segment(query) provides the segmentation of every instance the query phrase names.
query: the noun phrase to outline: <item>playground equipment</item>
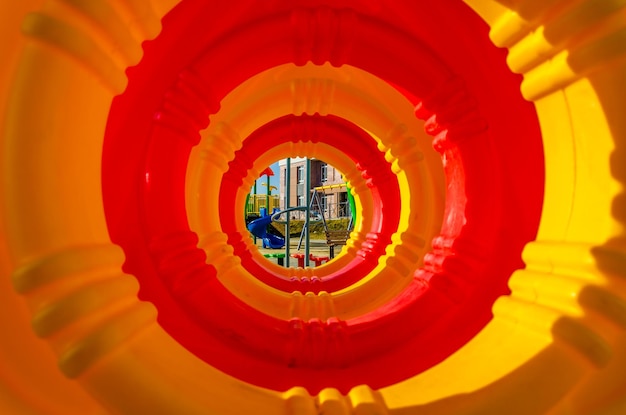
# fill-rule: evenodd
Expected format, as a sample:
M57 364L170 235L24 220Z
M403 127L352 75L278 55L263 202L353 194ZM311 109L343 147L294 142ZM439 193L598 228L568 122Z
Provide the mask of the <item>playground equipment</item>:
M271 215L269 215L263 208L259 219L255 219L247 225L248 230L256 237L261 238L263 248L279 249L285 247L285 241L284 237L278 236L267 231L268 226L273 220L274 215L278 210Z
M297 211L301 211L305 212L305 217L308 216L308 220L306 220L300 235L300 241L299 239L298 249L300 249L301 244L306 228L307 224L313 223L320 222L324 220L322 215L317 212L312 212L311 207L309 206L295 206L279 211L277 210L272 214L271 219L274 222L281 224L287 225L289 222L288 218L284 219L284 220L279 218L283 215L287 215L291 212Z
M334 250L335 246L344 246L347 242L350 237L350 232L349 228L344 230L325 230L326 238L326 242L329 247L329 254L331 259L333 259L335 255L335 251Z
M337 229L329 230L327 223L323 215L322 216L327 245L329 246L329 253L330 259L333 259L335 254L334 250L335 246L343 246L347 244L355 221L356 211L354 204L354 199L349 190L347 192L348 212L349 221L345 229ZM320 211L323 211L319 197L319 191L323 191L330 188L343 187L347 187L345 183L343 184L321 186L315 187L312 199L316 201Z
M269 8L252 1L217 3L189 0L57 2L33 0L2 5L1 49L7 58L0 74L3 151L1 326L6 335L0 344L0 413L58 414L219 413L308 414L326 413L449 414L621 414L626 406L625 262L623 202L624 172L624 5L620 2L575 1L535 2L531 1L345 2L309 1L273 2ZM267 123L286 114L335 112L374 134L404 196L392 210L399 220L383 253L366 256L384 264L385 278L369 277L381 271L377 265L358 282L335 292L294 292L288 319L272 301L289 296L248 275L235 256L245 259L242 223L220 233L220 208L235 201L239 219L244 198L194 192L197 175L216 185L248 134L264 126L266 134L290 132L280 148L266 152L333 157L332 143L319 143L301 127ZM231 91L253 75L268 69L268 77L249 88L271 90L275 80L290 76L281 63L329 62L362 80L348 65L363 68L401 90L415 107L444 162L445 188L428 179L427 195L447 192L441 231L430 246L420 239L429 232L414 208L428 205L417 190L419 164L430 160L408 118L370 117L334 104L343 98L342 81L295 77L289 92L314 99L268 108L267 102L212 131ZM368 239L357 228L354 251L366 252L379 233L370 231L380 209L354 170L344 170L360 201ZM257 163L244 156L225 183L246 187L265 161L262 154ZM412 304L403 311L385 302L366 312L362 308L369 284L380 284L377 292ZM253 365L253 372L201 362L202 346L214 351L216 361ZM267 356L261 338L269 333L281 349ZM210 309L189 309L184 300L204 300ZM304 270L290 284L274 276L286 288L303 286ZM455 324L469 329L449 344ZM386 286L393 274L412 285ZM413 258L427 246L422 265ZM206 219L194 214L210 205ZM367 92L379 98L384 86ZM207 334L203 317L216 329ZM262 296L245 296L254 286ZM375 89L364 81L357 90ZM378 176L384 185L394 177ZM322 124L340 125L329 117Z
M266 194L261 197L257 193L257 181L254 182L253 193L246 196L245 215L248 230L253 234L255 243L257 237L262 239L263 248L270 248L274 249L283 247L285 244L284 236L278 231L271 227L271 221L268 216L268 212L277 208L278 198L272 198L271 193L272 189L276 190L276 186L271 186L269 177L274 175L271 167L267 167L259 177L266 176L266 182L261 184L266 186Z
M257 180L255 180L252 193L247 195L246 199L245 212L246 222L253 215L262 216L266 216L260 213L263 208L266 213L272 211L276 208L278 208L278 197L273 198L271 194L272 190L278 190L275 186L271 185L269 177L274 175L272 168L268 167L262 171L259 177L266 176L266 181L261 185L266 187L266 193L262 195L257 193Z

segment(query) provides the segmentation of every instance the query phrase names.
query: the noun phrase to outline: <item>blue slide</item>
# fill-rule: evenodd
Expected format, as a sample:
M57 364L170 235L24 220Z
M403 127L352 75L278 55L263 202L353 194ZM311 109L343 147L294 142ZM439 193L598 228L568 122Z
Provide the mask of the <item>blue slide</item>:
M255 236L262 239L263 244L263 248L279 249L285 247L285 239L281 237L268 233L267 230L268 225L272 222L271 215L267 215L254 220L247 225L248 230Z

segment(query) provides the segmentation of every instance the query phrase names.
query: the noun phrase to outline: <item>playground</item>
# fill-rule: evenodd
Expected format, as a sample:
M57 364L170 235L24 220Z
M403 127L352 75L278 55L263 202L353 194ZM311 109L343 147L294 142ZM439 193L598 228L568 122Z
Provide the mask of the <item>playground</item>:
M278 188L270 185L270 178L274 173L271 167L264 169L262 174L266 179L265 184L266 194L260 196L257 192L257 179L254 184L253 192L246 196L245 222L256 246L258 237L264 258L275 258L279 265L288 267L293 263L290 259L295 257L298 268L305 268L313 263L317 266L335 258L335 247L346 246L357 219L355 199L345 182L321 186L311 184L311 160L305 159L304 164L296 169L298 184L305 183L302 187L294 186L290 179L291 157L285 160L284 180L280 180L285 186L282 210L278 207L280 201L270 193ZM345 190L345 204L333 206L328 202L326 190L335 190L340 188ZM327 246L328 254L324 255L321 251L319 243L313 244L313 240L322 240ZM299 193L296 206L292 205L291 188L298 189ZM330 169L334 173L336 169L322 162L324 173ZM284 254L273 251L284 247ZM291 237L297 237L297 245L292 242ZM344 178L342 174L337 172L338 177ZM313 253L312 245L317 246Z

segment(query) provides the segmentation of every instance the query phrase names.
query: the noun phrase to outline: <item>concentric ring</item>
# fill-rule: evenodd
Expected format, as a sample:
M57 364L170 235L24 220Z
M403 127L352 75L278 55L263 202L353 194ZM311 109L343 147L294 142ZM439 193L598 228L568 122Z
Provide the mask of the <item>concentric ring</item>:
M195 359L157 326L151 306L134 300L132 279L120 275L121 253L108 237L100 195L99 155L110 98L124 89L124 70L141 56L140 41L159 32L159 18L172 7L172 2L94 2L61 7L55 2L23 6L32 9L21 30L38 42L18 42L9 49L23 51L4 124L3 213L9 262L14 270L14 284L30 306L36 332L48 339L65 374L75 377L104 406L120 413L252 413L315 413L319 411L437 412L442 414L507 412L513 408L526 413L568 412L609 413L623 408L623 356L625 332L620 310L623 302L623 216L613 214L622 203L621 143L623 74L621 38L623 4L598 8L594 2L521 2L510 9L497 2L467 1L492 28L492 42L510 50L509 67L525 76L522 93L534 101L541 121L546 158L546 194L539 237L525 248L526 270L516 272L509 282L513 293L501 297L494 307L495 318L456 353L428 371L375 391L360 384L345 395L328 386L314 398L297 386L281 394L234 379ZM489 270L507 277L516 250L534 237L534 214L541 199L526 183L543 183L543 172L532 107L515 98L520 79L510 75L502 54L487 40L486 25L459 2L443 0L435 5L418 2L385 4L345 2L384 26L399 28L429 45L463 82L452 82L455 93L440 101L389 78L417 104L417 95L425 101L418 114L425 118L443 156L453 204L460 203L462 215L449 206L443 233L424 268L439 268L454 276L476 273L477 267L461 270L454 265L495 260ZM260 10L252 3L210 5L189 0L165 17L162 38L145 46L147 66L160 69L132 77L128 95L117 101L137 123L148 123L158 99L143 109L131 94L143 90L146 97L157 97L170 86L160 72L175 74L211 38L220 40L261 16L301 5L297 2ZM140 133L123 144L106 141L105 164L116 154L120 171L108 174L133 180L133 185L118 187L120 201L105 212L120 227L128 225L128 236L117 232L117 240L143 240L137 227L136 177L146 170L123 158L146 145ZM0 404L7 413L34 412L43 407L64 414L100 411L100 405L83 394L78 406L67 405L61 396L77 396L55 379L53 392L35 375L29 385L9 364L10 388L20 398L44 390L52 403L18 398ZM159 321L172 332L202 333L158 283L145 284L146 275L136 275L142 282L142 296L170 309ZM317 23L304 24L300 33L314 32L323 39L344 23L328 17L336 4L319 10ZM48 353L26 356L29 361L38 359L37 371L47 380L57 370ZM126 245L127 269L138 269L146 244ZM18 320L25 313L3 289L3 307ZM410 50L378 39L392 52L411 62ZM467 132L483 117L489 130L468 140ZM192 38L176 62L170 46ZM121 118L110 123L110 131L135 127ZM35 342L12 330L31 351ZM329 48L313 44L316 60ZM217 349L225 358L238 358L237 354ZM356 37L368 36L352 24ZM309 49L306 34L297 39ZM105 188L115 182L109 175L104 181ZM10 70L18 60L9 53ZM219 340L198 336L199 343ZM452 260L459 245L461 261Z
M329 371L336 367L339 355L342 367L349 362L362 362L362 370L351 364L353 379L333 375L337 388L344 390L352 382L377 385L391 380L358 378L378 371L375 365L394 366L395 372L387 370L390 379L409 376L433 363L448 351L459 346L469 333L488 320L490 301L507 289L504 281L490 284L471 295L479 281L492 275L502 275L505 268L520 266L503 255L491 270L484 261L475 259L495 238L484 235L493 227L481 228L481 219L492 221L504 212L496 210L487 215L464 201L465 183L494 182L489 164L473 165L462 159L463 151L475 151L482 147L485 123L479 114L457 121L459 110L472 101L461 82L451 77L450 71L434 54L399 32L382 31L379 24L365 16L357 18L360 30L371 33L364 39L389 38L395 45L411 44L414 51L422 53L420 63L390 73L379 62L392 63L395 58L376 45L353 44L349 50L327 50L327 56L316 56L317 45L311 49L313 63L329 59L335 65L343 59L383 76L417 95L426 97L427 107L437 109L447 103L447 112L438 113L439 124L429 123L433 131L442 131L436 145L445 155L448 180L448 205L441 237L436 239L435 252L400 296L375 311L345 322L313 319L308 322L296 319L290 323L259 314L234 297L215 279L216 269L206 264L203 252L196 247L198 240L189 230L183 201L186 160L217 99L224 95L225 85L235 85L257 70L261 62L279 64L290 54L281 45L290 26L297 22L296 31L310 23L341 21L345 28L357 23L355 13L322 9L309 11L302 9L289 14L278 14L252 24L245 29L235 32L229 40L210 47L180 75L174 87L169 89L147 140L143 191L141 220L150 266L132 269L144 286L157 276L163 281L189 318L223 341L222 346L249 354L245 375L240 372L241 362L217 361L213 352L194 352L210 363L249 381L258 382L259 363L282 362L273 371L282 379L277 370L287 361L292 382L312 386L316 381L309 369ZM370 339L384 337L404 346L418 347L423 337L449 326L436 323L442 319L465 329L450 331L437 350L422 350L423 360L406 365L397 349L384 354L380 344L372 344ZM249 48L237 70L225 73L210 63L215 60L226 61L234 59L233 50L243 53L240 44ZM475 194L483 194L480 207L496 201L492 188L475 188ZM460 266L475 279L463 281L453 275ZM297 46L306 43L302 36L314 36L315 29L308 33L296 33ZM472 136L471 149L465 150L461 138ZM270 35L260 39L254 33L262 28ZM423 320L407 328L404 321L415 321L417 315ZM305 55L296 50L296 64ZM321 350L333 350L332 355L319 354ZM472 236L480 233L482 246ZM455 107L446 102L451 98L458 102ZM335 44L347 46L348 38ZM157 273L146 280L138 274L148 275ZM349 32L339 31L339 39ZM436 94L432 87L442 85ZM229 333L227 339L216 333ZM190 341L177 337L184 345ZM113 105L111 116L115 117L116 109ZM293 366L303 368L299 374ZM106 139L120 139L112 135Z

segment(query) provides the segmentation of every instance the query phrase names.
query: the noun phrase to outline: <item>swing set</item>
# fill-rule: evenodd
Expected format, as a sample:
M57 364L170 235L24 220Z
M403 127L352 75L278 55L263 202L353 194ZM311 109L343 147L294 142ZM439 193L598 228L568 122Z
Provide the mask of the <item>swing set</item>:
M295 211L301 211L305 212L305 221L300 233L297 250L300 251L304 243L304 267L309 266L311 258L310 252L310 224L322 222L327 244L329 248L329 258L332 259L335 255L335 246L344 246L350 238L350 234L353 229L356 213L354 198L351 193L346 183L314 187L312 191L306 191L306 205L289 207L291 198L290 191L290 186L286 186L285 193L285 205L287 208L272 214L270 221L285 225L285 257L286 261L285 266L289 267L290 251L290 219L288 213ZM324 214L327 210L322 203L320 194L326 190L340 187L347 187L347 215L349 218L348 226L344 229L329 229L328 222ZM310 159L306 158L306 171L305 175L306 183L305 188L310 190ZM286 159L286 182L290 183L291 158ZM285 219L281 219L282 214L287 214Z
M353 229L355 212L354 199L349 190L347 191L348 199L348 210L347 215L349 218L348 226L344 229L329 229L324 213L327 209L322 205L320 198L320 193L328 189L332 189L340 187L347 187L346 183L338 184L314 187L309 210L314 208L314 203L316 203L318 212L321 212L321 221L322 221L326 238L326 242L329 247L329 255L330 259L334 258L335 252L334 250L335 246L344 246L350 238L350 234ZM298 248L302 240L303 233L301 233Z

